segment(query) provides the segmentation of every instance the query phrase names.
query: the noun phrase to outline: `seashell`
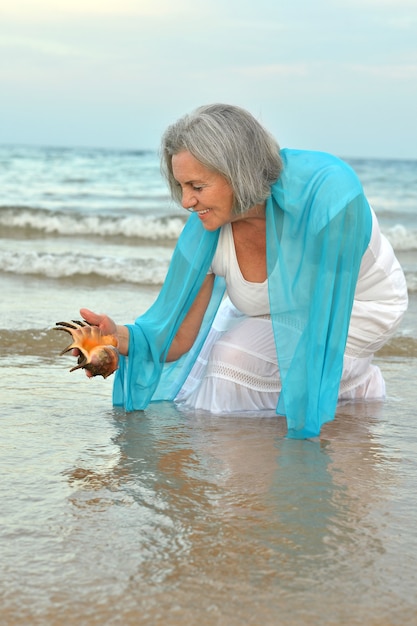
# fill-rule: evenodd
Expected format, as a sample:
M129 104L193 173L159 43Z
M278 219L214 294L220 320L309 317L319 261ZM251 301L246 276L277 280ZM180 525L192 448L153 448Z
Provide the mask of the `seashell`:
M84 321L79 321L73 320L70 322L57 322L55 330L65 331L72 336L72 343L60 353L61 356L72 350L78 350L79 353L77 365L69 370L71 372L78 369L86 369L94 376L102 375L104 379L112 374L118 367L119 353L117 348L118 344L117 338L113 335L103 335L97 326L93 326Z

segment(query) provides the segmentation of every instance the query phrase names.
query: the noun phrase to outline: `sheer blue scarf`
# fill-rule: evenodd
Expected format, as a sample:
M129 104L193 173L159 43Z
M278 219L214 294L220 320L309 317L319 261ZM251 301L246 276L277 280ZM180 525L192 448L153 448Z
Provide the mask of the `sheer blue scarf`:
M335 414L351 311L361 260L370 238L372 223L371 213L361 185L353 170L343 161L324 153L283 149L281 153L284 171L272 188L266 204L267 261L270 308L282 385L276 413L286 415L289 437L302 438L318 436L322 425L333 418ZM198 292L210 266L217 244L219 231L209 232L204 229L197 215L191 215L180 236L163 286L157 299L147 312L129 326L129 357L121 357L113 388L113 403L129 411L145 409L150 401L173 400L184 383L204 342L225 291L225 283L221 277L216 277L212 297L196 341L191 351L174 363L165 363L165 358L172 340Z

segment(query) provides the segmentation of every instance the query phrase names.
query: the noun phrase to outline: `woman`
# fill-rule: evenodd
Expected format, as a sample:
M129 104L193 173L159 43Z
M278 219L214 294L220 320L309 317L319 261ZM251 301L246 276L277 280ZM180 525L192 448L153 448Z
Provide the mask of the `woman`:
M380 370L372 364L373 354L392 336L407 307L407 291L404 275L387 240L382 236L356 175L345 163L326 153L280 149L274 139L249 113L237 107L217 104L201 107L169 127L162 140L162 168L174 199L192 212L175 249L164 286L154 305L132 325L118 326L106 316L82 309L81 315L104 332L117 334L121 359L114 386L114 403L129 410L144 409L151 400L174 399L183 406L217 413L273 410L286 416L290 437L318 436L322 424L334 417L338 399L383 398L385 385Z

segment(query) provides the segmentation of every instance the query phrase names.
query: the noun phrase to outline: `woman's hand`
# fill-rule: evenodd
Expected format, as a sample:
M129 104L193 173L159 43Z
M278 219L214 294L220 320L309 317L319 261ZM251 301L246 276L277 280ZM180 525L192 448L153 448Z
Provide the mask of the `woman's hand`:
M97 326L102 334L103 335L113 335L117 338L118 344L118 349L121 354L127 356L128 352L129 332L126 326L118 325L108 316L104 314L98 314L86 308L79 309L82 317L89 325ZM93 375L87 370L85 370L87 377L91 377ZM73 350L73 355L78 357L77 351Z
M109 334L117 336L118 332L117 326L111 318L106 315L102 314L97 314L86 308L80 309L80 313L83 319L89 323L90 325L97 326L103 335L109 335Z

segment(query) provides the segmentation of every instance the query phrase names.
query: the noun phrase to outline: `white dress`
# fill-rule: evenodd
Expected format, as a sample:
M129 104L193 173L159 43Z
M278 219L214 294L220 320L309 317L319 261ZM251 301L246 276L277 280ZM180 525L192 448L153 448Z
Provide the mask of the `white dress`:
M263 283L252 283L245 280L240 270L236 255L231 225L227 224L221 230L218 246L212 264L212 272L226 278L227 296L220 307L208 336L199 356L176 399L181 407L218 413L267 412L275 411L281 386L276 350L270 317L267 280ZM405 312L408 301L406 284L403 272L387 239L381 234L376 216L372 211L373 221L371 239L362 261L356 288L345 353L343 371L339 392L339 400L382 398L385 394L385 384L379 368L371 363L374 353L384 345L393 334Z

